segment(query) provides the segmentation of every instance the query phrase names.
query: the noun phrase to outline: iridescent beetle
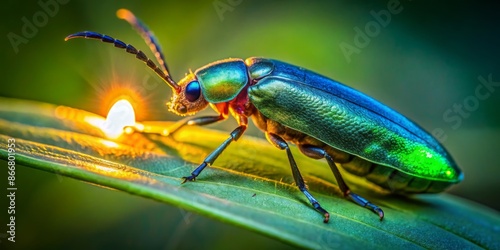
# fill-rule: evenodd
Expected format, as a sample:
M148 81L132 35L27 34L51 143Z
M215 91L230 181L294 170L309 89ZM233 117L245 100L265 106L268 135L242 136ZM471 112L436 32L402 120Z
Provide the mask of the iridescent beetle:
M171 78L160 47L155 38L148 28L129 11L121 8L117 13L118 17L126 20L140 33L152 50L159 62L160 68L142 52L131 45L103 34L87 31L77 33L67 36L66 40L77 38L97 39L125 50L144 62L162 78L173 90L173 97L168 105L171 112L181 116L192 115L210 105L219 115L199 117L180 121L177 128L186 125L206 125L227 119L230 114L235 118L239 125L221 145L205 158L203 163L184 179L183 183L187 181L194 181L206 166L211 165L230 143L237 140L246 131L249 116L259 128L264 131L268 142L280 149L286 151L296 185L317 211L324 215L324 223L328 222L330 215L308 191L290 150L287 141L297 145L303 154L316 159L325 158L331 169L344 196L378 214L381 221L384 216L382 209L360 196L352 192L344 181L335 163L339 164L350 173L363 177L389 191L403 194L440 192L463 179L463 175L449 154L439 142L417 125L402 115L368 96L340 83L308 70L282 62L265 58L229 59L213 62L189 74L177 83Z

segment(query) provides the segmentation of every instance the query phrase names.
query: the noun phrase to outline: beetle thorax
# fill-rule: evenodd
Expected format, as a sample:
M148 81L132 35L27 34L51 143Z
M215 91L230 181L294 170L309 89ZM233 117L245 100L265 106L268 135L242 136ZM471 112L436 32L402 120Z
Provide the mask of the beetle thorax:
M248 77L247 67L242 59L231 59L220 60L205 66L195 71L195 75L200 84L203 95L206 100L211 103L218 103L229 102L235 99L248 84Z

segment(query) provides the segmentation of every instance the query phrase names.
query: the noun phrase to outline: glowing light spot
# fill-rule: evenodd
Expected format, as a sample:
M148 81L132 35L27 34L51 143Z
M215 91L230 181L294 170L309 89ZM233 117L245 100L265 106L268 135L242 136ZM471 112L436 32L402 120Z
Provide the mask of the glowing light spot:
M115 173L120 172L116 169L104 166L99 165L95 165L95 170L99 171L97 172L109 173L107 174L111 173Z
M124 132L124 133L128 134L132 134L134 131L135 130L131 127L125 127Z
M103 117L97 116L86 116L84 119L86 122L98 128L103 131L107 138L114 139L118 138L125 132L126 128L136 126L135 117L135 113L133 108L129 101L124 99L120 99L111 107L105 120ZM107 142L107 146L113 147L115 146Z
M448 170L445 172L447 176L449 176L453 173L449 170Z
M101 143L106 146L110 148L118 148L119 146L118 144L112 141L106 140L101 140Z
M107 116L106 121L102 124L101 128L108 138L116 138L123 134L125 127L134 126L135 124L135 113L133 108L129 101L125 100L126 99L121 99L114 104L110 109Z

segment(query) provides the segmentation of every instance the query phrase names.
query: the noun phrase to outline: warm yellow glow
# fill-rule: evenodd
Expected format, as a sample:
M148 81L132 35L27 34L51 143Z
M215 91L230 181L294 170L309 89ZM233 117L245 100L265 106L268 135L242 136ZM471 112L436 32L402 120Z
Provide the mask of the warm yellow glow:
M118 173L119 171L117 169L105 166L98 165L94 165L96 172L102 172L110 174L113 173Z
M84 164L83 166L86 170L102 175L123 180L127 180L149 184L156 184L158 181L144 174L142 170L135 169L128 166L123 165L119 164L115 164L108 166L102 165L98 164Z
M106 120L101 128L109 138L116 138L120 136L123 132L125 127L130 126L135 126L135 113L133 108L129 101L125 100L126 99L121 99L114 104L110 109L107 116Z
M135 132L138 132L150 134L159 134L165 136L171 135L168 127L166 127L166 124L161 122L148 122L144 123L136 122L134 126L128 126L124 128L124 133L127 134L131 134Z
M137 131L138 132L144 132L144 130L145 126L139 122L137 122L132 126L126 126L124 129L124 133L127 134L131 134Z
M106 140L101 140L100 142L104 145L110 148L118 148L119 146L118 144L112 141Z
M106 120L102 117L95 115L93 116L86 116L84 117L84 121L92 125L93 126L101 129Z
M135 113L133 107L129 101L124 99L120 99L111 107L106 118L98 117L85 117L85 121L94 126L102 130L106 136L111 139L115 139L122 135L126 128L136 126L135 117Z
M135 130L131 127L125 127L124 132L124 133L128 134L132 134L134 131Z

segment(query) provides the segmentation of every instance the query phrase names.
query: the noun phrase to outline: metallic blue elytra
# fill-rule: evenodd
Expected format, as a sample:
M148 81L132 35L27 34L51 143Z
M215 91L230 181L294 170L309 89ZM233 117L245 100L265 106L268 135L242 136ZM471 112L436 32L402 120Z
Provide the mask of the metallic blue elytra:
M274 70L255 85L249 88L250 101L266 116L284 125L313 136L332 147L373 162L416 177L440 182L457 183L463 178L456 164L439 142L417 125L402 115L370 97L338 82L305 69L301 68L279 61L260 58L247 59L247 63L256 64L268 64L272 61ZM392 191L404 192L404 189ZM292 119L298 116L302 119Z
M97 39L133 54L161 77L174 90L168 109L179 115L192 115L210 105L218 115L189 118L181 121L173 128L177 129L185 125L205 125L221 121L233 116L239 124L227 139L208 156L183 182L195 180L206 166L211 165L230 143L237 140L246 130L249 118L264 132L268 141L279 149L286 151L296 185L317 211L323 214L325 224L331 216L308 190L290 150L289 142L295 144L304 155L316 159L325 159L331 169L344 196L356 203L376 213L382 221L384 214L381 208L351 191L345 182L336 164L353 174L365 178L390 192L403 194L440 192L463 179L463 174L448 152L438 141L409 119L376 100L354 89L312 71L283 62L264 58L228 59L217 61L188 74L178 82L172 80L160 48L151 32L129 11L122 9L118 11L118 16L128 21L144 38L160 63L160 68L142 52L131 45L105 35L88 31L71 34L65 39L80 38Z

